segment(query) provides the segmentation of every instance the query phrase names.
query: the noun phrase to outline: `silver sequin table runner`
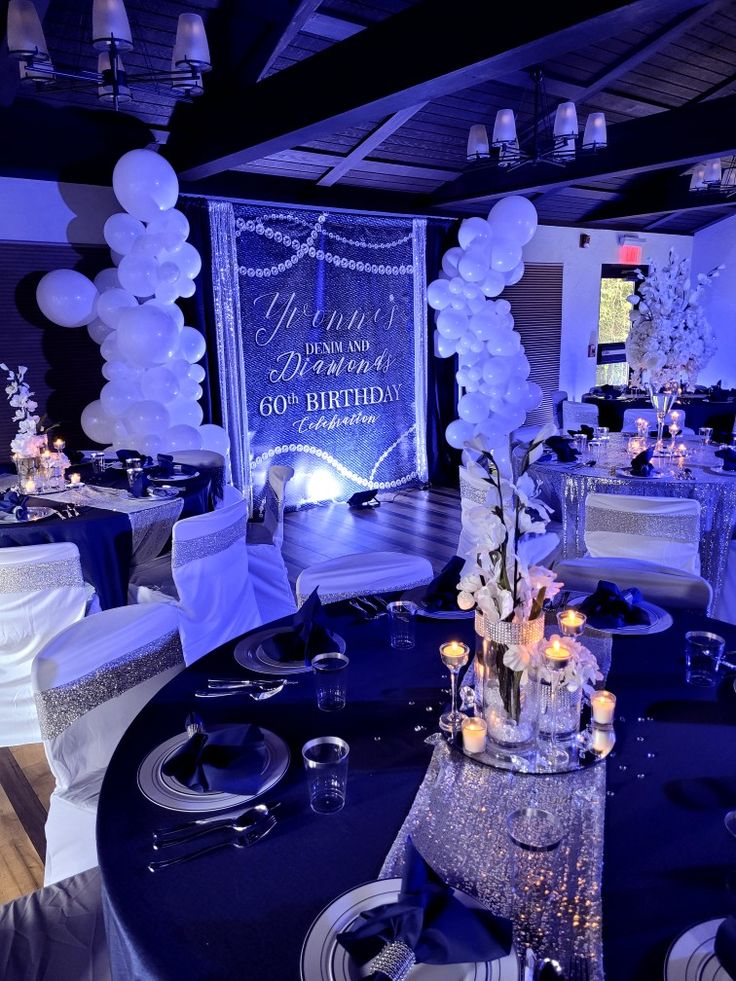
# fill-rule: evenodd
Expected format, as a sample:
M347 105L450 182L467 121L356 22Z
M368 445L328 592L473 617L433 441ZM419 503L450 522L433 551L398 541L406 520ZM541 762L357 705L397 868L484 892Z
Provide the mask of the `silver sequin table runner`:
M557 957L565 967L574 953L587 958L591 981L603 981L601 925L601 890L606 779L605 764L574 773L534 777L507 773L469 761L438 737L425 779L381 869L380 878L402 875L405 842L408 835L433 868L451 885L478 897L496 913L513 918L517 927L537 938L538 955ZM515 809L528 806L543 807L563 816L566 827L566 837L548 859L552 866L551 890L542 901L514 902L512 886L513 846L507 834L507 816Z

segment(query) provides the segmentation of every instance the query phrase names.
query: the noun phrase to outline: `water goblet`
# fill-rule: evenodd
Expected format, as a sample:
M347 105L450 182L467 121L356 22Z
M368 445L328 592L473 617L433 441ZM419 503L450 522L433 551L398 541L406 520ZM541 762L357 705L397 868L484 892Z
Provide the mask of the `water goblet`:
M439 650L442 661L449 670L451 681L451 709L440 717L439 725L441 729L454 733L460 729L466 716L457 709L457 680L461 668L467 664L469 659L469 646L457 641L451 641L440 646Z
M585 434L576 434L572 439L572 446L577 452L581 461L585 459L587 455L588 439Z
M712 427L700 427L698 431L699 439L700 437L701 446L705 446L710 445L711 441L712 441L713 429Z

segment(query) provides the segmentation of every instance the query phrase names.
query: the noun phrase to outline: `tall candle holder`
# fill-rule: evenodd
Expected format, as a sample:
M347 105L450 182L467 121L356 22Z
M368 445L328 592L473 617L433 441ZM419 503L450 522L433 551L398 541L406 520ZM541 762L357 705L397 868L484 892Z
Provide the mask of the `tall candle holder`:
M569 762L569 753L559 745L557 735L557 721L559 697L559 689L562 682L564 669L568 666L571 654L558 640L554 640L550 645L544 648L543 655L544 663L549 679L549 693L548 712L549 724L547 738L540 741L539 749L542 760L551 768L563 766Z
M466 717L457 707L457 680L461 668L466 665L469 659L469 646L457 641L451 641L440 646L439 650L442 661L449 670L451 682L451 710L440 717L439 724L441 729L454 733L460 729Z

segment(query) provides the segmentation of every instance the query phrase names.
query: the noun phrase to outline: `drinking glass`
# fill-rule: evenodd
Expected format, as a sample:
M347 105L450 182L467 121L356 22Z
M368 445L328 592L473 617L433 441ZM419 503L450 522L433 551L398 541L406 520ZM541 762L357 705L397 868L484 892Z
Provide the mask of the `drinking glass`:
M609 427L601 426L597 426L593 428L593 439L605 442L609 439Z
M466 716L457 709L457 680L461 668L467 664L469 659L469 647L465 644L455 641L440 645L440 655L443 662L449 670L451 679L451 710L441 715L439 723L441 728L446 731L454 732L460 729Z
M89 454L92 465L93 473L101 473L103 469L104 452L100 451L93 451Z
M132 489L136 480L141 472L139 469L131 468L127 468L126 471L128 486Z
M310 806L315 813L322 814L336 813L345 806L349 749L348 743L338 737L320 737L303 744L302 753L306 775Z
M346 703L347 669L350 659L345 655L338 652L317 654L311 661L314 674L315 689L318 708L323 711L338 711L344 708Z
M416 630L416 618L417 608L416 604L406 601L395 601L388 603L387 607L389 618L390 642L392 648L406 650L415 648Z
M583 434L577 434L572 439L572 446L578 453L581 460L585 459L587 454L588 440L587 436Z
M702 446L710 445L712 439L713 431L713 427L699 427L698 433Z
M718 669L725 650L725 639L719 635L705 631L688 631L685 635L686 683L698 687L712 687L716 684Z

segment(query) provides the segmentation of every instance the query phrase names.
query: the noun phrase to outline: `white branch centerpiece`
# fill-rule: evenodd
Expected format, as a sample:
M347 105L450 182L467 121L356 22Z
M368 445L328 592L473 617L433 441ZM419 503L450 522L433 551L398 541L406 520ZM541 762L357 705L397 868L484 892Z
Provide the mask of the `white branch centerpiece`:
M10 445L13 462L16 467L21 488L28 479L34 479L44 470L44 457L48 455L48 433L51 426L44 429L41 418L36 412L38 405L26 379L28 367L20 364L15 371L3 363L0 363L0 370L6 372L7 383L5 389L10 407L14 410L12 421L17 424L17 432ZM58 454L58 459L65 467L70 463L65 456Z
M662 267L652 262L648 276L635 270L641 285L638 293L628 297L634 308L630 314L631 326L626 345L627 360L640 379L646 372L648 382L655 391L667 387L694 384L699 373L713 356L717 348L714 332L705 315L700 302L703 292L724 267L720 266L707 273L700 273L692 285L689 261L670 250L667 262Z
M463 510L463 528L470 545L463 576L458 585L458 605L464 610L476 609L476 699L487 723L489 741L498 747L517 752L531 745L535 739L538 707L531 682L534 654L544 635L544 601L555 597L562 585L551 570L537 563L556 545L557 537L546 532L550 509L538 496L538 486L527 470L541 453L544 440L555 431L554 425L543 427L525 450L515 481L505 475L481 437L466 444L468 453L478 457L467 465L476 480L486 482L485 500Z

